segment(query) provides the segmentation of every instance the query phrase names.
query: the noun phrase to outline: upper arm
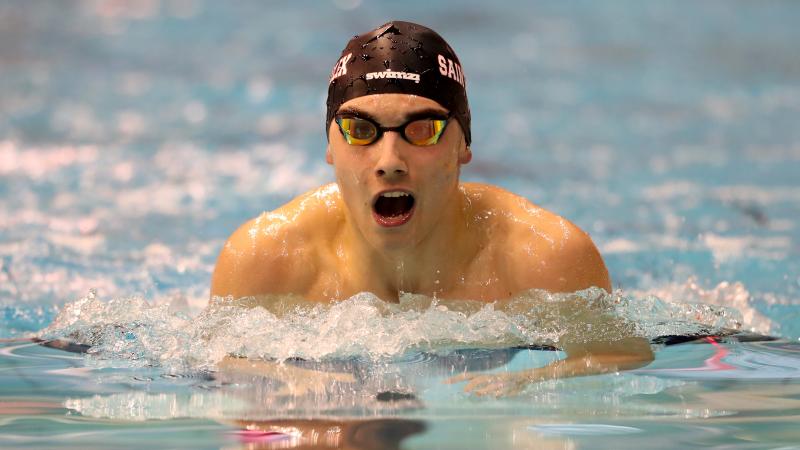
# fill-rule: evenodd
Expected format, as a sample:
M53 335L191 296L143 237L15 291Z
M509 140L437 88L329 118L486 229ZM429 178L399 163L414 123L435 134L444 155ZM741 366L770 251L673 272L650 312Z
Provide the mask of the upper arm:
M610 293L612 288L610 277L602 257L589 235L575 225L569 224L572 228L570 236L565 243L563 256L565 267L565 273L569 276L566 285L567 291L575 291L593 287L600 287Z
M278 232L266 233L263 223L257 218L244 224L230 236L219 254L212 277L211 286L211 296L232 296L236 298L261 295L291 293L295 288L293 281L298 278L298 274L293 272L292 254L288 250L289 243L286 236Z
M533 230L525 230L525 238L521 238L522 243L515 243L514 255L509 262L515 266L512 270L516 273L520 291L534 288L543 289L553 292L573 292L593 287L599 287L610 293L612 287L608 272L601 255L589 236L582 230L573 224L554 215L554 220L548 222L549 224Z

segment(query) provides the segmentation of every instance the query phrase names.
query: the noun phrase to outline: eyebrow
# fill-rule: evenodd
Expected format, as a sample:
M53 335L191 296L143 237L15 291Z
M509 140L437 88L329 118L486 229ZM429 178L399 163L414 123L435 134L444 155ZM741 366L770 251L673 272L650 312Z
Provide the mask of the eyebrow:
M446 110L435 108L426 108L424 109L415 111L405 114L403 122L407 122L415 119L424 118L444 118L450 115ZM353 107L348 107L341 110L336 113L337 116L344 115L351 115L368 119L378 123L379 121L371 114Z

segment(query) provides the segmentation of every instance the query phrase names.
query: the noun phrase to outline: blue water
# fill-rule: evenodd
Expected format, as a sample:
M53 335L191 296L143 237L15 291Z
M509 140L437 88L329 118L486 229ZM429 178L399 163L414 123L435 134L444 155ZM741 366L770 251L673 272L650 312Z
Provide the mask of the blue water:
M100 302L122 301L149 333L173 332L205 308L211 270L224 239L242 222L334 177L324 161L324 104L327 75L347 38L392 18L416 21L438 30L457 50L466 74L473 117L473 162L464 168L463 179L498 184L572 220L591 234L604 256L616 289L629 300L659 297L674 313L680 305L701 303L739 311L743 329L781 337L782 344L733 344L723 360L738 368L754 358L756 384L740 371L636 372L533 389L520 399L487 401L436 388L422 396L426 406L413 412L376 414L426 422L428 430L405 441L412 448L461 448L457 435L479 447L541 446L618 447L622 442L667 448L709 445L755 448L796 444L800 438L789 425L797 413L795 372L787 368L786 385L771 380L774 366L796 367L800 320L800 100L800 62L795 47L800 38L800 3L789 1L519 2L395 2L325 1L308 8L288 3L143 0L136 2L30 2L11 0L0 5L0 338L21 338L43 331L65 307L95 289ZM112 440L120 447L141 448L141 439L168 440L173 447L219 447L242 442L228 421L241 412L204 415L175 399L180 414L145 422L78 408L74 400L134 392L171 392L186 400L212 382L167 376L167 366L141 367L126 359L90 359L32 345L0 357L3 383L1 445L20 447L101 447ZM657 350L657 360L645 369L701 367L717 348L706 342ZM140 300L173 308L148 323ZM619 411L639 385L653 382L652 391L634 394L639 409ZM437 384L442 373L414 373L411 383ZM86 367L83 378L48 372L66 367ZM752 410L748 395L765 401L766 410ZM141 414L157 415L158 405L144 401ZM144 355L164 355L135 339ZM456 413L436 408L456 398ZM612 383L623 393L604 396ZM208 399L227 405L227 396ZM14 402L51 405L23 407Z

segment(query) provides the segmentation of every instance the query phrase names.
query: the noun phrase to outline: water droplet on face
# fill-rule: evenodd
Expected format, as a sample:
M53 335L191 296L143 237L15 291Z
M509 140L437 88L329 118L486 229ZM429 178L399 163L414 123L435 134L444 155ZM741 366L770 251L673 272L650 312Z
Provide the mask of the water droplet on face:
M363 61L367 61L373 58L369 55L367 54L363 54L362 53L361 58Z

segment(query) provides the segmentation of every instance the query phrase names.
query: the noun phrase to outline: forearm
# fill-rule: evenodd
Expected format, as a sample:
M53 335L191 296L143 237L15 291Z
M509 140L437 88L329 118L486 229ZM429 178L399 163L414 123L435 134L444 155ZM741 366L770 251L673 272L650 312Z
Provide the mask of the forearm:
M226 373L251 375L279 381L286 385L275 394L283 394L302 395L309 392L322 393L336 384L354 383L355 379L351 373L325 372L297 367L272 361L254 360L236 357L227 356L216 365L221 372Z
M642 353L620 354L585 354L578 356L569 356L562 360L556 361L540 368L532 369L524 372L526 377L532 382L550 379L584 376L616 372L622 370L631 370L644 366L653 360L652 353Z

